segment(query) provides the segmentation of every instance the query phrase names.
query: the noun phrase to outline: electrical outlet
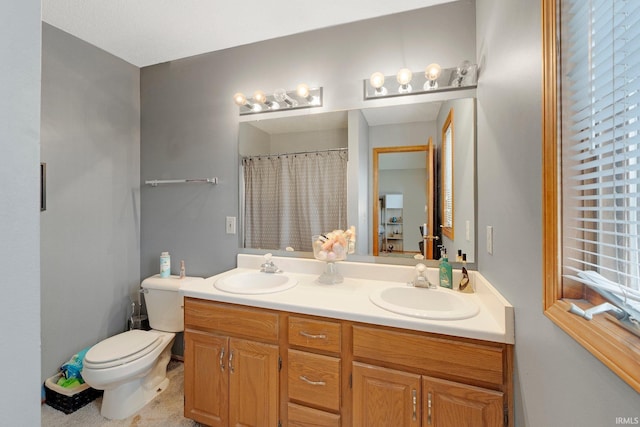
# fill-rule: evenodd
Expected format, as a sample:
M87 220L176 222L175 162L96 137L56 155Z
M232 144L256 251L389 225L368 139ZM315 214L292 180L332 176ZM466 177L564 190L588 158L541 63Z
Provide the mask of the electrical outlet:
M487 226L486 229L486 247L487 251L489 254L493 254L493 227L491 226Z
M236 234L236 217L231 216L227 216L226 219L226 233L229 234Z

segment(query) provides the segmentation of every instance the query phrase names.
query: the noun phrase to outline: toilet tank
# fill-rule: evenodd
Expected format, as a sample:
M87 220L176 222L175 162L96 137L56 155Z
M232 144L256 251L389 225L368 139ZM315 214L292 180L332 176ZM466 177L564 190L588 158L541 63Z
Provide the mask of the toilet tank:
M167 278L161 278L158 274L144 280L141 285L143 289L149 322L151 328L156 330L168 332L180 332L184 330L184 312L183 296L179 294L178 290L183 284L204 279L195 277L185 277L181 279L177 276L171 276Z

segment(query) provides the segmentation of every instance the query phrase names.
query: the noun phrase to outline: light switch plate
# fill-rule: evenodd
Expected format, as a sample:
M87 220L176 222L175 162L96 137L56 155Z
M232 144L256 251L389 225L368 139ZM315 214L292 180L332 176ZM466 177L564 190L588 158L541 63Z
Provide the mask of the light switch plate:
M236 234L236 217L231 216L227 216L226 219L226 233L229 234Z
M489 254L493 254L493 226L487 226L486 229L486 247L487 251Z

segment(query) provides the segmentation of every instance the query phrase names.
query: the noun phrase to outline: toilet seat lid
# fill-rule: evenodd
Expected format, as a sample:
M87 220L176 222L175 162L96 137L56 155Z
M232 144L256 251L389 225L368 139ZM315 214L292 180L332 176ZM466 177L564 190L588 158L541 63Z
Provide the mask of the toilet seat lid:
M87 352L84 362L84 366L95 368L107 368L123 364L141 357L155 349L161 343L161 339L159 335L149 331L135 330L131 330L108 338L96 344Z

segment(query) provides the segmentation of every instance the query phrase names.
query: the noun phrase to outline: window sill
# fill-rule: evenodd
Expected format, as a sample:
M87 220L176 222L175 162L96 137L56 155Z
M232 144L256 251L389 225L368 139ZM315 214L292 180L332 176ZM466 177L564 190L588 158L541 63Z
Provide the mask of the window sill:
M558 300L545 310L545 315L555 323L631 386L636 392L640 393L640 338L609 320L607 315L594 316L593 320L589 321L568 312L570 301L581 307L589 307L589 303L583 300Z

